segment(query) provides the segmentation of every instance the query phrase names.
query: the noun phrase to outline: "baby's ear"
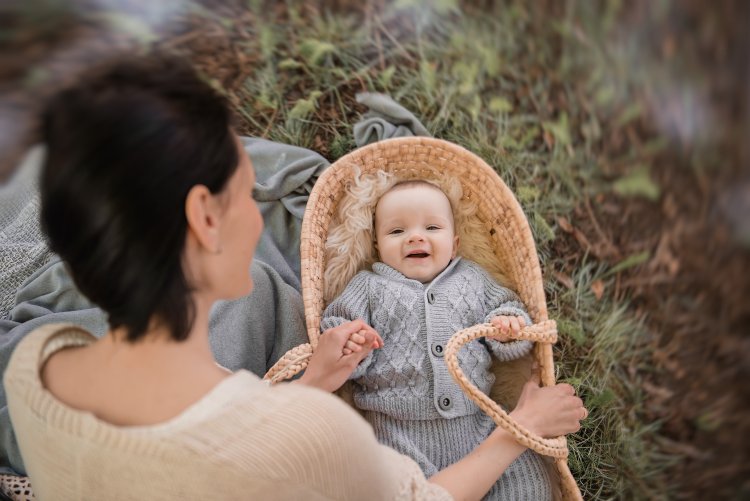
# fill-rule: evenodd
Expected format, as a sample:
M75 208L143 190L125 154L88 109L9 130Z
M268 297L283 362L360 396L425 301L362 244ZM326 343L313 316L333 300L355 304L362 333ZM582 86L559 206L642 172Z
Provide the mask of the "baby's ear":
M457 255L457 251L459 244L459 236L457 235L455 236L454 237L453 248L452 255L452 259L456 257Z

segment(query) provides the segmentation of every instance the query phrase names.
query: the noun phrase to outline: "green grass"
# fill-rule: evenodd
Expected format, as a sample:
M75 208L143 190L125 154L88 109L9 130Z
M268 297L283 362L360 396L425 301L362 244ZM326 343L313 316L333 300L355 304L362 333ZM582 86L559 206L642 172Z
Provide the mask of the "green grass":
M490 12L448 0L437 2L401 0L360 11L337 13L288 1L284 10L275 10L258 1L247 2L254 22L238 25L229 18L219 20L240 35L242 51L256 59L251 74L238 90L231 88L245 132L321 151L332 161L354 148L351 126L358 116L353 94L363 90L388 93L418 116L435 136L460 144L485 159L517 193L533 229L543 267L551 316L559 320L561 337L555 349L559 380L573 383L591 411L582 431L570 437L570 465L585 499L634 499L666 497L674 488L664 472L675 460L658 452L659 422L648 422L642 414L643 395L639 383L648 344L643 328L628 311L628 303L612 299L616 270L590 256L560 256L552 245L563 235L557 218L568 217L582 198L619 189L624 196L653 196L658 188L648 176L649 166L630 150L605 149L610 133L637 120L643 111L635 98L639 72L630 72L634 48L626 43L610 43L617 18L627 8L615 2L596 6L548 2L531 9L521 0L500 3ZM633 164L632 179L618 179L610 166ZM572 288L562 285L551 272L560 270L571 276ZM601 279L605 293L597 300L591 286ZM659 137L643 148L659 148Z

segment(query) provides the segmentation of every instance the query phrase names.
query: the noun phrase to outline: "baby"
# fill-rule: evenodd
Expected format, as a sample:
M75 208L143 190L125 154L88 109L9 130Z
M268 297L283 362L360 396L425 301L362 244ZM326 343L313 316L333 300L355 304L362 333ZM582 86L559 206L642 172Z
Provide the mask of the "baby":
M516 294L498 284L477 264L457 256L458 242L451 203L441 189L425 180L399 182L383 195L377 203L374 220L375 245L381 261L373 264L372 271L360 271L324 312L321 326L323 330L360 317L382 335L385 344L362 361L350 378L355 381L354 402L371 424L379 441L416 460L428 477L463 458L491 433L496 425L462 391L450 376L443 357L446 343L456 331L489 321L503 332L498 338L484 338L465 345L458 355L461 368L477 387L488 394L494 380L490 367L492 354L502 361L512 360L528 354L533 344L528 341L509 341L508 331L518 331L531 321ZM550 481L542 457L528 449L512 463L484 499L551 499ZM346 353L360 350L365 338L354 333L344 348Z

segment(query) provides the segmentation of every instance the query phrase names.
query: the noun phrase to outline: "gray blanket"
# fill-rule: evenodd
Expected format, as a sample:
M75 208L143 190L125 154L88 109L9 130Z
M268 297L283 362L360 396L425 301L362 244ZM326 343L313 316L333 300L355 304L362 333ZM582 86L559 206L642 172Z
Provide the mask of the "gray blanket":
M306 149L252 138L242 138L255 169L257 178L254 193L264 218L265 226L251 269L255 288L251 294L236 300L219 302L212 311L210 321L211 345L218 362L231 370L243 368L262 376L288 349L307 341L301 297L299 243L301 222L308 196L316 179L329 164L321 155ZM107 331L106 315L77 291L63 263L46 247L39 225L39 200L36 181L44 153L43 147L39 146L31 150L9 184L0 187L0 369L4 370L15 346L28 333L43 324L62 322L76 323L100 337ZM372 109L353 127L357 146L392 137L428 134L421 123L409 112L385 95L363 94L356 97ZM25 470L10 423L4 390L0 384L0 473L24 474Z

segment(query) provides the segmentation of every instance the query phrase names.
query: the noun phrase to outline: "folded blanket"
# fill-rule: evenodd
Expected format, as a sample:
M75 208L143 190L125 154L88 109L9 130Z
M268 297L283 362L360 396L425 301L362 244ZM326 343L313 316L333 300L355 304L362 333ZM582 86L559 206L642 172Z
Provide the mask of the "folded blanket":
M398 137L425 136L431 137L431 135L418 119L409 111L394 101L387 95L375 93L361 93L356 95L356 101L368 107L369 111L354 125L353 130L356 146L361 147L385 139Z

